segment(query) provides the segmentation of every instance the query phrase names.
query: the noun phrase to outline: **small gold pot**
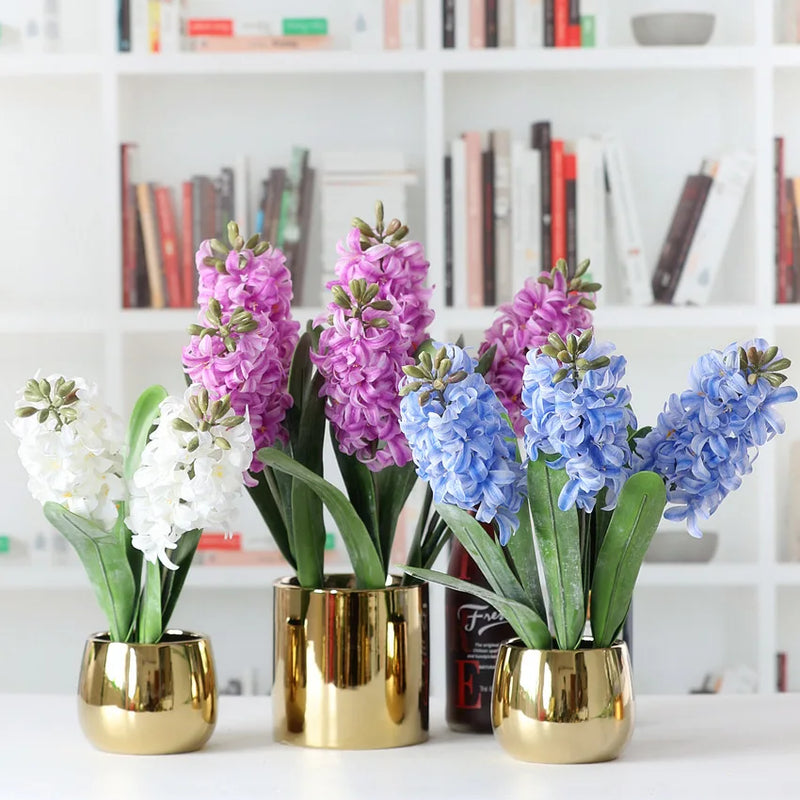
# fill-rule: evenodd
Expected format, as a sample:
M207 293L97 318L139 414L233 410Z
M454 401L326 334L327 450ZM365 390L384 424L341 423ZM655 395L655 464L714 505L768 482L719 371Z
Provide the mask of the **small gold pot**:
M209 740L216 723L217 701L214 663L210 642L205 636L177 630L167 630L158 644L144 644L111 642L107 634L97 634L86 640L78 689L78 715L84 734L95 747L105 751L128 754L166 754L198 750Z
M274 737L279 742L312 747L346 749L367 749L405 746L423 742L428 738L428 587L425 582L403 586L399 577L391 577L388 587L376 590L355 589L352 575L328 575L324 589L310 590L301 588L293 577L274 583L274 681L272 695Z
M496 737L505 750L520 760L542 763L582 763L606 761L618 757L631 737L634 723L634 705L629 654L625 643L619 642L608 648L592 649L589 641L577 650L536 650L525 648L518 638L500 645L492 694L492 725Z

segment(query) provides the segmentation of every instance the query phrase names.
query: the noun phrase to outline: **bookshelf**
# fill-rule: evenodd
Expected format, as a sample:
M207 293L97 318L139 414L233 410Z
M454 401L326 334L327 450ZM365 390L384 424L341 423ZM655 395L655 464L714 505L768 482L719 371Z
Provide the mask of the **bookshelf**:
M256 170L284 157L300 141L314 150L346 143L362 148L385 144L402 150L421 180L408 196L413 235L425 243L432 265L437 337L465 331L474 338L492 322L494 309L445 309L443 291L443 159L448 141L462 130L506 126L522 138L533 120L551 118L561 136L575 137L614 125L631 159L649 263L654 264L682 182L704 155L739 146L753 150L757 165L726 264L733 279L716 285L710 305L700 308L622 306L613 275L595 318L599 332L628 357L635 407L641 424L652 422L668 392L683 389L690 364L703 349L757 334L780 342L790 356L800 360L800 306L774 305L772 139L781 132L787 137L787 170L800 175L797 87L800 46L774 44L772 3L706 1L719 16L716 35L706 47L644 48L633 46L626 21L637 2L614 2L610 48L593 50L506 50L446 51L441 48L440 3L424 3L424 45L419 51L356 53L340 50L302 53L141 55L116 53L115 3L65 4L96 26L57 55L0 54L0 143L3 147L0 182L13 200L0 217L0 232L6 242L47 238L60 245L57 259L26 245L0 300L1 408L11 409L14 390L33 368L72 370L100 382L111 405L127 414L137 391L155 379L180 389L179 351L192 310L121 310L118 145L127 139L142 142L142 177L171 181L246 151ZM774 692L776 649L788 651L789 687L800 691L800 654L790 644L800 630L800 564L786 563L793 480L787 475L791 440L800 437L800 407L787 411L787 434L761 452L756 470L708 528L721 531L719 554L708 564L645 565L637 591L634 644L639 691L683 692L700 683L705 672L746 662L757 671L760 692ZM279 567L195 568L175 622L200 620L214 638L223 683L246 665L259 665L262 687L268 686L271 580L283 573ZM60 690L72 689L82 638L101 623L81 572L69 567L37 567L0 563L0 593L15 604L0 630L9 637L38 625L66 644ZM30 536L41 524L41 510L28 496L10 436L0 437L0 476L5 493L3 532ZM672 677L663 673L658 660L667 642L680 642L688 660ZM41 674L24 668L6 678L9 688L36 690ZM244 100L253 101L252 125L223 125ZM434 666L441 638L434 592L433 617ZM244 652L236 640L255 630L262 641ZM239 524L262 524L249 505ZM442 694L441 663L434 671L433 692ZM368 107L349 102L357 90L371 99ZM297 309L302 322L318 309ZM214 112L200 98L213 98Z

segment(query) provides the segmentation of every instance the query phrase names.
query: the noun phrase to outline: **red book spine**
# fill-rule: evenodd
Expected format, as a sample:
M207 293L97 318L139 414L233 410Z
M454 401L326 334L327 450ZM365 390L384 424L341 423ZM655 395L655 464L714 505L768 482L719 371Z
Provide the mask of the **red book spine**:
M567 47L581 47L580 4L580 0L568 0L568 14Z
M467 264L467 274L468 306L475 308L484 306L483 273L483 264L482 175L481 136L479 132L474 131L463 134L466 146L467 240L468 247Z
M182 277L181 284L183 292L182 299L182 306L188 308L192 307L194 303L195 266L194 262L195 244L193 240L193 223L194 213L192 192L193 186L191 181L182 182Z
M221 532L202 532L197 548L199 551L212 550L236 551L241 550L242 538L240 533L235 533L228 535Z
M554 265L559 259L566 259L567 255L566 240L566 190L564 164L564 141L554 139L551 143L551 202L552 206L551 215L551 257Z
M776 262L776 274L777 290L776 299L778 303L785 303L787 296L787 278L784 267L785 261L784 249L785 245L784 235L785 227L784 222L786 211L786 205L784 188L784 142L783 137L775 137L775 189L776 203L775 214L776 250L775 254Z
M154 191L158 224L160 233L162 265L167 293L168 307L180 307L183 294L181 289L176 218L173 206L171 190L167 187L159 186Z
M792 303L798 300L797 288L794 284L794 253L795 245L793 239L793 219L795 214L793 184L791 179L786 179L784 183L784 206L785 210L783 221L783 258L782 265L786 295L785 302Z
M122 260L123 308L136 308L136 272L137 268L136 257L136 216L133 199L133 191L130 172L129 153L130 148L136 146L128 143L122 143L121 148L121 202L122 224Z
M555 0L554 7L554 21L555 47L564 47L568 46L569 12L569 4L570 0Z
M221 18L217 19L213 18L195 18L186 20L186 35L190 37L201 36L225 36L229 37L234 35L233 20Z

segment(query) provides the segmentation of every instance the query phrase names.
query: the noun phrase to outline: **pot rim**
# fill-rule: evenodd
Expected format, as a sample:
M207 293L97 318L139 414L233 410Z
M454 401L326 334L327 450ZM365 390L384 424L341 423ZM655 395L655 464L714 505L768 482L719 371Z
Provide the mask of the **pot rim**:
M168 628L163 634L159 642L155 643L123 642L112 641L108 631L102 631L92 634L87 637L87 641L100 644L121 645L129 647L167 647L177 645L189 645L201 642L209 642L209 637L205 634L187 631L182 629Z
M424 588L428 586L428 582L409 576L410 583L401 585L404 575L388 574L387 583L384 587L373 589L344 585L325 586L320 588L307 589L300 586L296 576L287 576L274 580L273 585L274 590L304 592L321 595L383 593L392 592L402 592ZM356 579L354 573L325 573L324 578L326 585L330 582L351 583Z
M557 648L543 649L529 648L524 645L519 637L514 637L501 643L500 646L502 648L547 654L556 653L575 653L579 652L588 653L592 652L597 653L608 651L620 650L627 647L627 643L623 640L616 640L608 647L602 648L593 646L593 640L588 638L582 638L580 646L578 648L570 650Z

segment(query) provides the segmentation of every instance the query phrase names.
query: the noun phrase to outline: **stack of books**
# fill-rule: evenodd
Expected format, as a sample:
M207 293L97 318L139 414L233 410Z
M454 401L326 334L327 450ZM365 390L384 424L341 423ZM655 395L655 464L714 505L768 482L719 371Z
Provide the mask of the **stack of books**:
M800 178L786 177L784 158L784 137L776 137L774 141L775 149L775 267L776 287L775 300L778 304L800 302L800 224Z
M443 47L462 49L476 48L593 47L606 46L608 21L607 0L443 0Z
M754 156L748 152L740 151L726 154L716 159L704 159L697 174L687 176L663 244L653 276L652 287L655 300L660 303L703 305L708 303L715 279L719 272L754 169Z
M494 130L486 137L473 130L450 142L450 154L445 157L445 292L447 304L459 308L489 306L509 301L527 278L549 268L562 257L572 272L583 259L591 258L591 276L595 281L604 282L607 229L611 224L611 236L623 274L623 286L628 304L643 305L653 302L627 160L618 137L611 134L568 141L553 137L549 120L532 124L529 142L513 141L508 130Z

